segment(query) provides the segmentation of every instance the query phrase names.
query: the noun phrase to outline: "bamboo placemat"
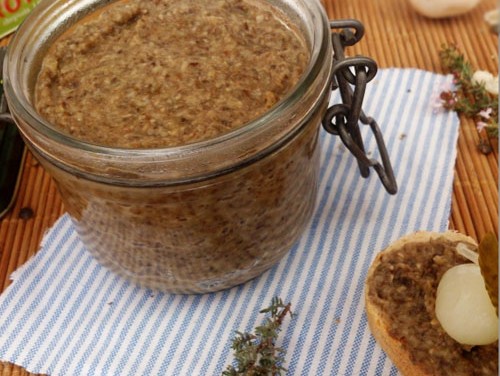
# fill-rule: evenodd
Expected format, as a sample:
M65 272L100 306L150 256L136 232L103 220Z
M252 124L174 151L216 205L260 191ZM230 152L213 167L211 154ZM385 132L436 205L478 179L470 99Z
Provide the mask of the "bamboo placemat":
M406 0L323 0L330 19L351 18L359 19L365 25L366 33L362 41L347 51L349 55L360 54L369 56L376 60L380 68L393 67L412 67L442 73L438 53L443 44L456 43L475 68L498 74L498 36L491 32L483 20L483 13L496 7L495 0L483 0L474 10L463 16L442 20L429 20L413 12ZM475 124L472 120L462 117L458 145L458 155L455 170L450 227L479 240L486 232L494 232L498 237L498 142L489 140L493 149L492 153L484 155L478 149L480 138L486 139L484 134L478 134ZM65 210L52 180L28 152L16 203L10 212L0 223L0 292L9 286L9 275L36 252L44 233ZM0 376L29 375L26 371L15 365L0 362Z

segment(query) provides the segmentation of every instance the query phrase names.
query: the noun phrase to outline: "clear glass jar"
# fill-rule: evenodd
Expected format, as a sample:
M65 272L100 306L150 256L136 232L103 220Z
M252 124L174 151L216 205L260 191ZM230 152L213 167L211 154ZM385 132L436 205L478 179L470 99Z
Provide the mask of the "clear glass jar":
M216 138L178 147L150 149L128 149L97 146L69 137L45 121L36 111L33 104L34 88L41 61L51 42L65 29L86 14L109 1L95 0L71 0L67 1L44 1L33 11L11 42L4 67L4 85L11 112L29 148L55 180L65 205L85 246L98 261L115 272L143 286L173 293L206 293L231 287L253 278L272 266L286 254L302 232L312 215L317 188L319 162L318 137L319 127L329 99L332 68L332 52L328 20L319 1L301 0L278 0L271 3L286 12L297 24L309 45L311 56L306 72L293 91L262 116L240 128Z

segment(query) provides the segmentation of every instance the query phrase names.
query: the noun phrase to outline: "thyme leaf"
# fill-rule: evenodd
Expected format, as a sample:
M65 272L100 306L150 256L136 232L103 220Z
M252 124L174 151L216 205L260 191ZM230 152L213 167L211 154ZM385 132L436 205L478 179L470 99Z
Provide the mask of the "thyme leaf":
M285 305L280 298L274 297L271 302L270 306L259 312L270 314L262 325L258 326L254 329L254 333L245 333L237 331L231 347L234 351L234 355L236 366L230 365L222 372L222 376L234 376L238 375L253 376L262 376L267 375L278 376L287 370L283 367L284 357L286 353L285 349L276 346L276 341L280 332L283 321L287 315L294 316L291 310L291 302Z
M484 83L478 82L472 78L475 72L471 64L465 58L462 52L454 45L443 45L439 55L442 66L445 71L453 75L455 87L454 89L441 92L440 97L442 106L446 109L456 111L475 120L477 127L480 132L484 129L489 137L498 138L498 95L491 94L487 91Z

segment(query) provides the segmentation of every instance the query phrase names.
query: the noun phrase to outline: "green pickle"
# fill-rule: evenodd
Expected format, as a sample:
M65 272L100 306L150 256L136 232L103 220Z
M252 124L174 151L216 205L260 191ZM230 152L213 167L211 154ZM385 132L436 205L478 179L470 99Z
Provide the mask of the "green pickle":
M479 245L479 264L481 272L485 281L486 288L492 302L495 307L497 315L498 317L498 241L494 234L489 233L484 236Z

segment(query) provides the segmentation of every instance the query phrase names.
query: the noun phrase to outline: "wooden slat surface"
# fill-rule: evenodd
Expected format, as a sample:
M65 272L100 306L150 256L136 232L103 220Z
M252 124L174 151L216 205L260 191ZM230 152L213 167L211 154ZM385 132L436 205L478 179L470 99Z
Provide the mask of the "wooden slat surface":
M483 0L474 10L463 16L442 20L429 20L414 13L406 0L323 0L330 19L355 18L363 22L366 28L365 38L358 44L347 51L349 55L359 54L368 55L376 60L380 68L391 67L412 67L442 73L438 53L443 44L456 43L475 68L498 74L498 38L483 21L483 13L496 7L495 0ZM488 232L494 232L498 237L498 141L490 141L494 151L486 156L477 149L480 138L473 121L462 116L458 144L458 151L453 188L452 211L450 217L450 227L478 239ZM0 292L10 284L9 275L36 252L43 234L65 210L53 182L40 165L28 153L17 199L11 211L0 223ZM21 367L0 362L0 376L29 375ZM30 208L33 212L32 218L25 218L20 214Z

